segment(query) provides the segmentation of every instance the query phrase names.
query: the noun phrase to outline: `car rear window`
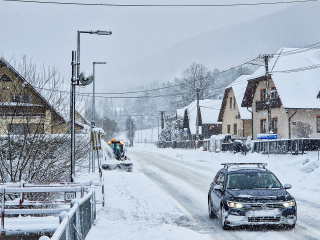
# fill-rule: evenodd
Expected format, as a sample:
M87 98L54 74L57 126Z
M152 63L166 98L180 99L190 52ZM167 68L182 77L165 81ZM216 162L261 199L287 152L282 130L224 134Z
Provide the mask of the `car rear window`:
M281 184L280 183L275 176L271 173L264 173L259 172L255 173L241 173L229 174L227 180L226 188L231 189L245 189L264 188L281 188Z

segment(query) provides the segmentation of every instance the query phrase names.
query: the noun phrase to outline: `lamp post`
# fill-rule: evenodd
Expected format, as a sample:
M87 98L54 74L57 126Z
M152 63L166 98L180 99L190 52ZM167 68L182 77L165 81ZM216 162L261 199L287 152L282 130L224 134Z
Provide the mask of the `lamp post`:
M92 122L91 124L92 128L95 127L95 65L98 64L106 64L106 62L93 62L93 90L92 107ZM95 155L93 147L92 148L92 172L95 173ZM97 151L98 163L99 161L99 151L97 147Z
M105 64L108 62L93 62L93 91L92 106L92 122L96 123L95 122L95 65L98 64Z
M83 33L91 34L104 35L110 35L113 33L110 31L104 31L98 30L96 31L78 31L77 34L77 55L74 50L73 52L72 50L72 69L71 90L71 100L70 109L71 131L71 182L74 182L75 168L75 87L76 85L80 85L80 34ZM89 82L88 83L84 85L91 84ZM75 61L75 57L76 57L77 61ZM83 80L87 80L89 79L85 79Z
M112 32L110 31L106 31L99 30L95 31L78 31L77 34L77 76L79 79L80 71L80 34L83 33L91 34L102 35L112 35Z

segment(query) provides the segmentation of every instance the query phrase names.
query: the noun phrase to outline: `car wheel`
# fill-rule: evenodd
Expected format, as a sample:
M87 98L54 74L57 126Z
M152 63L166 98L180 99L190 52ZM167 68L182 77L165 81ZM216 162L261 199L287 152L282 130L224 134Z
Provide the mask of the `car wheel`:
M226 212L224 208L223 207L222 205L220 208L220 222L223 230L228 230L231 228L226 224L225 220L226 216L225 218L225 212Z
M287 229L291 229L295 228L295 224L291 224L293 225L284 225L284 228Z
M208 198L208 207L209 217L210 219L214 219L215 217L215 216L214 212L212 208L212 204L210 198Z

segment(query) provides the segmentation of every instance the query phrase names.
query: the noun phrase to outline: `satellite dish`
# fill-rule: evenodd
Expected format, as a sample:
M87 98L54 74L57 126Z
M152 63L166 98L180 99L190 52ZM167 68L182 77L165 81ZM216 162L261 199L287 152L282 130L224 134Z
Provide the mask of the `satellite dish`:
M88 72L89 71L84 71L83 73L82 71L79 77L79 81L80 81L82 85L88 85L92 83L93 81L93 77L92 73Z

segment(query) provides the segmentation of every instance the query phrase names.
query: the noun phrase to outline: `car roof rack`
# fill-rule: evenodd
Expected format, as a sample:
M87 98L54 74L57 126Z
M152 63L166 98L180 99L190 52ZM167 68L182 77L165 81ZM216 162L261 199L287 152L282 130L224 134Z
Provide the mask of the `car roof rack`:
M257 165L257 167L265 169L265 168L267 164L268 163L223 163L220 165L223 165L225 169L227 169L231 166L235 166L248 165Z

